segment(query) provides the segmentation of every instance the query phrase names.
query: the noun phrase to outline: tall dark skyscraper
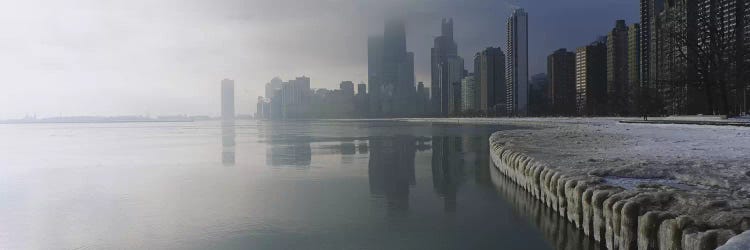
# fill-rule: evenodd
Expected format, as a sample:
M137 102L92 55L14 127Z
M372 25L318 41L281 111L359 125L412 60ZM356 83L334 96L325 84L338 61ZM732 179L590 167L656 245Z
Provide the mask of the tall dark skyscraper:
M548 56L547 65L548 88L547 92L552 114L557 115L569 116L576 114L576 54L565 49L561 48L556 51L552 54Z
M449 104L452 91L451 87L453 83L460 82L463 76L463 60L457 54L457 45L454 40L453 35L453 19L443 19L441 25L441 35L434 39L434 45L431 51L431 71L432 113L439 115L449 115Z
M221 81L221 115L223 121L228 122L234 121L235 115L234 89L234 81L229 79L225 79Z
M640 0L640 18L641 24L639 37L640 43L640 86L644 92L651 87L650 78L651 65L650 60L652 51L651 44L653 39L651 30L655 29L654 24L652 21L653 17L652 14L654 13L663 6L663 0Z
M576 52L576 104L578 115L590 116L601 115L605 114L606 110L606 51L607 51L604 38L589 45L578 48Z
M406 51L406 33L403 21L394 19L386 22L383 37L372 37L368 39L368 76L370 87L370 115L376 117L402 117L414 115L415 104L414 53Z
M507 60L506 67L507 71L506 76L507 92L506 107L508 115L517 116L526 116L528 113L528 98L529 94L528 73L528 14L522 9L516 9L507 20Z
M503 52L500 48L489 47L475 55L474 62L474 77L479 90L479 110L488 114L499 115L505 114L506 110L506 91L505 62L506 58Z
M628 28L626 27L625 20L617 20L614 28L608 33L607 38L607 103L609 114L630 115L631 101L629 97L630 88L628 70Z
M643 108L642 105L642 90L641 86L642 82L641 77L641 50L640 25L637 23L628 26L628 78L630 90L627 94L631 103L629 113L632 115L639 114Z

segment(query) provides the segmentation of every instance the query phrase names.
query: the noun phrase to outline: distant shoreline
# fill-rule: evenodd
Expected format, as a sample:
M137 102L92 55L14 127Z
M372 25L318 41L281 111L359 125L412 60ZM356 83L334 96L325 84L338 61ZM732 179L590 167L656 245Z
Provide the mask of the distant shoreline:
M45 121L0 121L0 124L88 124L111 123L154 123L177 122L185 122L183 123L191 122L195 122L195 120L113 120L109 121L103 120L97 121L91 120L93 121Z

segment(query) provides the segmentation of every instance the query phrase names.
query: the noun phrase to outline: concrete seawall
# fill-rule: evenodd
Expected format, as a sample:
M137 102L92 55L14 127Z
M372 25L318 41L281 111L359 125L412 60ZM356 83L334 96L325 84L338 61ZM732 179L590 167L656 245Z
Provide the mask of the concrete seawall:
M641 185L634 189L629 189L607 184L603 178L584 171L563 170L529 156L522 150L515 148L512 140L508 140L496 132L490 139L490 157L494 167L511 181L527 192L530 198L535 199L589 237L610 249L677 249L692 250L715 249L750 227L750 220L742 213L738 213L719 201L706 205L695 202L701 199L702 193L694 193L664 185ZM730 243L741 246L746 243L748 236L741 236L733 239ZM724 249L741 249L732 247L729 243Z

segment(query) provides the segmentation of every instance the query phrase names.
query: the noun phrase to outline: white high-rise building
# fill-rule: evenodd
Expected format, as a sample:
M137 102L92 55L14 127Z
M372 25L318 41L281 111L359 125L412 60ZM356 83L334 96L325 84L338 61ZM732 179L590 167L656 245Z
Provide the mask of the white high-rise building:
M526 116L528 112L529 86L528 81L528 14L522 9L516 9L507 20L507 57L506 69L507 103L506 105L508 114L512 116Z
M479 101L480 90L477 83L474 75L470 74L463 78L461 87L462 87L461 93L463 98L461 98L462 104L461 111L464 112L479 111Z

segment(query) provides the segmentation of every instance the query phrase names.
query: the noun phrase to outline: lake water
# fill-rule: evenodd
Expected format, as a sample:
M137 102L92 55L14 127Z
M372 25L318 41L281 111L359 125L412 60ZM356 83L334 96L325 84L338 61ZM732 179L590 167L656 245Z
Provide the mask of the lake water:
M594 245L573 228L490 167L487 139L492 132L513 127L452 125L384 121L311 121L291 123L244 121L223 127L220 122L165 123L0 125L0 249L556 249L597 249Z

